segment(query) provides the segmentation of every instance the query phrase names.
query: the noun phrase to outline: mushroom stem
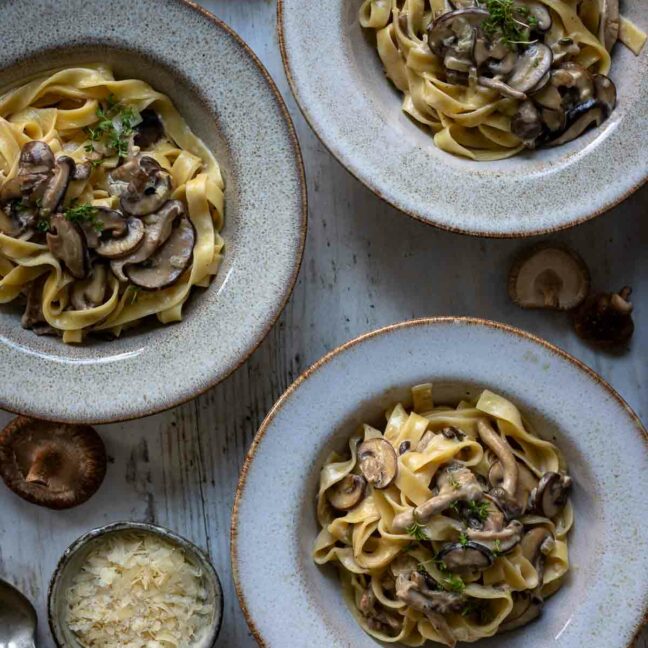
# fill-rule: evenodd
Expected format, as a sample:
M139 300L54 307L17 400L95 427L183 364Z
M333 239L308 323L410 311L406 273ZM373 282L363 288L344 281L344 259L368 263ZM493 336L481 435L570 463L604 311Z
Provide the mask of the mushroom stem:
M49 486L51 478L59 472L63 464L63 460L60 454L54 445L46 443L35 452L32 464L25 478L26 482L32 483L44 486Z
M516 460L508 443L502 438L497 433L491 426L481 419L477 424L478 433L484 444L496 455L502 466L503 470L503 478L501 486L511 498L515 497L519 472Z

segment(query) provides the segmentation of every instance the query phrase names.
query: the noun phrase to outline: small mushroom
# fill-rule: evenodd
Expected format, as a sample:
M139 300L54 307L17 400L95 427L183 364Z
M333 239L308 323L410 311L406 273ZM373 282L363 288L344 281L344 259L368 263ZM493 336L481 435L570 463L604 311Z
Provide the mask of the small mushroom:
M164 134L164 128L158 115L153 109L144 109L140 115L142 120L135 128L134 144L141 149L148 149L161 139Z
M564 507L567 501L572 485L572 479L564 473L546 472L541 478L536 489L532 491L529 502L529 508L550 519L556 516Z
M520 515L524 514L528 506L528 499L533 489L537 487L538 481L530 470L523 464L518 461L518 467L519 475L517 487L514 498L517 505L519 507ZM492 487L497 489L501 487L504 477L502 465L499 461L495 461L490 467L488 475L488 480Z
M363 499L365 490L366 483L365 479L361 476L353 474L348 474L327 491L327 499L334 508L341 511L347 511L353 508Z
M571 141L577 138L590 128L599 126L605 119L605 115L603 107L594 99L589 100L567 111L566 118L568 126L559 136L549 140L548 146L558 146Z
M581 257L569 247L553 243L537 245L523 251L511 268L508 278L508 293L513 302L523 308L531 308L565 310L574 308L583 302L588 293L590 285L590 277L588 269Z
M378 601L376 596L371 587L367 587L363 592L360 598L358 608L362 615L366 618L368 627L373 630L389 635L400 631L402 623L395 614L388 612Z
M590 295L572 315L572 320L576 333L585 340L604 348L625 344L632 337L634 330L634 323L632 317L633 304L629 301L631 293L631 288L626 286L617 293L598 293Z
M50 232L46 237L48 248L55 257L61 260L71 275L79 280L87 276L89 265L89 257L84 234L78 225L69 221L62 214L57 214L50 220Z
M162 289L175 283L190 264L193 256L193 250L195 242L195 231L191 222L186 216L182 216L166 242L142 264L130 265L125 268L125 274L134 284L142 288L150 290Z
M535 527L527 532L522 539L520 545L522 553L527 560L533 564L538 576L538 587L542 587L543 581L545 557L550 554L555 545L555 540L553 534L547 529L543 527Z
M498 490L504 498L513 502L516 494L519 474L519 470L517 462L507 441L498 434L488 423L483 420L479 420L477 424L477 428L479 436L484 444L496 455L502 466L503 475L501 486Z
M24 312L21 318L21 326L26 329L32 330L36 335L50 335L55 333L54 329L49 325L45 319L42 309L42 291L48 274L43 274L31 282L27 291L27 300Z
M119 191L121 208L127 213L138 216L146 215L156 211L167 201L171 193L171 177L152 157L144 155L128 162L114 170L111 174L111 191ZM123 185L127 182L125 189Z
M516 113L511 120L511 132L522 140L527 147L534 148L536 139L542 134L544 128L542 119L540 113L532 101L526 100L521 103Z
M128 232L128 226L127 221L119 211L96 206L93 221L82 221L80 225L85 235L88 248L95 249L99 246L101 240L108 236L115 238L123 237Z
M33 419L21 416L12 421L0 434L0 474L8 487L21 497L35 504L54 509L64 509L79 505L92 496L100 486L106 472L106 455L103 442L94 429L88 426L63 424Z
M126 282L128 278L123 271L129 265L141 263L151 257L160 246L168 239L172 232L174 223L185 214L185 207L181 201L173 200L168 202L155 213L147 215L142 218L145 228L144 239L141 245L132 253L125 257L111 261L111 269L114 275L121 281Z
M452 543L444 545L437 555L437 558L442 561L446 568L452 572L461 573L485 570L494 563L495 557L491 550L486 546L476 542L469 541L464 543Z
M504 554L509 553L513 548L519 544L522 538L523 528L523 524L518 520L511 520L507 526L498 528L489 528L479 529L467 528L466 533L469 540L477 542L490 548L491 550L496 549L499 553Z
M71 179L77 181L86 180L91 176L92 167L89 162L81 162L75 164L74 172Z
M458 9L450 12L446 12L431 22L428 28L428 44L433 53L444 58L449 43L456 41L456 34L468 28L473 28L479 25L490 16L486 9L472 8Z
M532 27L534 31L544 32L548 31L552 25L552 21L550 13L546 6L536 0L515 0L515 6L526 11L528 17L535 19ZM526 22L523 16L522 20Z
M534 89L551 69L553 57L551 49L542 43L534 43L525 49L522 54L518 57L512 73L506 80L506 84L512 89L522 93L526 93Z
M527 624L539 616L541 613L543 605L543 600L541 596L534 592L524 591L513 593L514 599L514 605L510 612L498 629L499 632L504 632L514 630Z
M12 200L27 196L36 200L41 199L55 165L55 159L50 147L43 141L32 141L25 144L22 148L19 158L17 175L6 182L0 192L0 200L5 201Z
M603 108L607 118L615 108L617 95L615 84L607 76L599 74L594 74L593 78L596 94L596 99Z
M48 174L53 171L56 161L53 152L46 142L36 140L27 143L22 147L19 162L19 174Z
M526 100L526 94L523 92L511 87L500 79L495 79L483 76L478 77L478 84L484 87L487 87L497 91L503 96L522 101Z
M397 475L398 469L397 456L391 444L386 440L382 438L372 438L362 443L358 448L358 462L361 471L368 482L378 489L383 489L390 485Z
M105 258L114 259L123 257L134 252L142 244L144 239L145 229L143 222L138 218L134 217L130 217L125 222L127 232L125 236L108 238L100 242L96 249L97 254ZM118 231L123 231L122 226L124 219L122 219L122 223L116 222L114 223Z
M43 216L47 216L56 211L63 199L70 180L74 173L75 169L75 163L73 159L67 156L62 156L57 159L54 171L43 194L40 211Z
M100 263L93 265L89 278L83 281L74 282L72 286L70 300L75 310L86 310L97 306L103 303L105 295L107 276L107 267Z

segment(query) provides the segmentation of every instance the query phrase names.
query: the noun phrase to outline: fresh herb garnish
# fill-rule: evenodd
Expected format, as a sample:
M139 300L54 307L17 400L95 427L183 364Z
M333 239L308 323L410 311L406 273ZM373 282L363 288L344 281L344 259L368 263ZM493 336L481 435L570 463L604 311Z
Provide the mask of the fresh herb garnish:
M487 501L475 502L477 501L469 501L468 504L468 510L471 515L476 517L483 522L488 518L489 514L489 505Z
M465 532L461 532L463 533L460 533L458 541L459 543L462 547L466 547L469 543L469 539Z
M36 230L40 232L47 232L50 228L50 222L48 218L41 218L37 221L36 226Z
M86 203L81 204L74 204L65 210L63 215L70 222L78 224L87 223L91 225L95 230L99 232L103 231L103 223L98 217L98 208Z
M445 572L442 581L442 586L448 591L459 593L463 593L466 586L463 580L457 575Z
M489 13L489 17L482 23L482 30L492 39L497 38L509 47L517 45L528 45L535 41L530 41L530 30L538 25L536 17L531 15L528 7L514 4L514 0L479 0Z
M448 482L451 487L455 490L459 490L461 486L459 482L454 476L450 475L448 478Z
M496 558L502 555L501 539L497 539L494 541L494 545L492 551L492 552Z
M458 514L460 513L459 502L457 501L455 501L451 503L448 508L455 513Z
M127 157L129 140L132 134L136 119L136 113L131 107L123 105L117 101L114 96L110 94L105 105L100 105L95 112L99 122L93 126L89 126L84 129L91 141L85 145L85 151L92 153L96 152L95 143L99 143L119 157ZM102 162L94 160L94 167Z
M415 520L406 530L409 535L415 539L420 542L428 540L428 538L425 532L425 527Z

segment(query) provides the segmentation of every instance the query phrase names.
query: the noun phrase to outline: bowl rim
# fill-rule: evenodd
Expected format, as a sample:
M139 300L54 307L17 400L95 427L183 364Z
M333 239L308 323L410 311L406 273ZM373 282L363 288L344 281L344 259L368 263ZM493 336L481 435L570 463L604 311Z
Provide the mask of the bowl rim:
M605 389L614 400L626 411L640 437L648 449L648 431L632 408L608 382L582 361L559 347L542 338L517 327L491 320L468 316L437 316L409 320L388 325L362 334L340 345L327 353L309 367L284 391L263 420L246 454L238 482L231 516L230 539L230 559L234 584L239 604L250 630L258 645L264 648L268 647L249 610L241 582L238 567L238 530L239 508L247 481L248 473L258 447L274 419L290 397L303 383L323 366L347 350L372 338L386 335L401 329L445 325L472 325L501 331L514 335L543 347L561 359L566 360L580 370L591 380ZM644 625L648 622L648 596L647 596L643 614L637 619L635 631L626 648L634 646ZM648 584L645 589L648 594Z
M13 407L0 396L0 408L16 415L24 415L43 418L63 423L97 425L130 421L163 412L187 403L205 393L228 378L236 371L244 365L265 340L283 312L294 290L303 260L308 228L308 192L302 152L293 121L281 92L267 69L253 50L235 30L215 15L192 0L171 0L198 14L231 37L244 51L265 80L285 122L293 153L295 170L300 187L300 203L299 220L296 226L299 237L295 254L293 258L290 278L284 285L273 311L267 313L263 326L237 359L220 375L208 377L203 385L189 393L184 393L165 398L163 402L156 403L124 415L117 411L112 414L96 418L86 417L82 420L74 416L52 416L49 412L32 410L28 412Z
M79 552L91 542L108 534L123 531L138 531L152 534L176 544L199 559L203 568L207 570L207 578L213 586L219 598L220 603L217 607L215 618L210 630L209 639L209 646L214 646L219 636L222 625L224 609L224 598L222 584L215 568L206 552L186 538L167 528L151 523L128 521L122 521L112 523L91 529L72 542L66 549L58 561L50 579L47 592L47 615L49 628L54 642L58 648L68 648L64 642L64 638L59 636L54 622L54 592L60 581L64 572L73 556Z
M434 214L429 218L403 206L396 198L390 198L367 176L362 176L356 169L351 157L329 142L318 130L315 119L299 93L297 84L293 75L284 32L284 0L277 0L277 10L276 27L283 66L293 96L304 118L324 148L359 182L379 198L402 214L410 217L429 226L453 233L469 236L500 239L518 239L551 234L578 226L595 218L618 206L648 182L648 169L640 181L620 194L605 202L599 207L581 217L560 225L538 228L526 231L513 231L477 230L450 225L440 221Z

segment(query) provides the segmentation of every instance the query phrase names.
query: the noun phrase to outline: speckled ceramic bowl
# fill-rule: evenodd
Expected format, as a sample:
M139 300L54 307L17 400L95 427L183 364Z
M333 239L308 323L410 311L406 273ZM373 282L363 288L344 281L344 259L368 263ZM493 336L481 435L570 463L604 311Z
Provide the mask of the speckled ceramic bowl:
M214 613L209 625L198 642L190 648L212 648L216 642L221 627L223 612L223 593L217 573L206 555L192 543L167 529L149 524L132 522L119 522L92 530L75 541L64 553L55 570L50 583L48 594L48 619L53 638L58 648L80 648L80 644L65 622L66 591L88 554L96 544L110 534L117 534L130 531L155 535L183 550L186 559L201 570L203 575L203 584L207 592L207 601L213 605Z
M575 525L569 536L571 569L561 590L546 603L542 618L524 628L477 643L479 647L621 648L628 646L643 623L648 604L648 557L643 549L648 542L648 500L641 495L648 487L648 442L646 430L622 398L594 372L563 351L528 333L500 324L469 318L439 318L402 323L368 334L337 348L304 373L284 394L263 423L245 461L234 507L231 539L233 572L241 606L258 644L265 647L314 646L367 648L380 645L362 631L345 605L335 569L317 567L312 560L312 546L318 532L314 505L320 469L329 451L342 449L357 424L379 420L387 406L408 398L411 385L432 380L436 403L457 403L461 398L476 396L486 387L512 400L541 435L554 440L565 455L574 484Z
M293 127L277 88L254 54L229 27L192 3L181 0L111 0L109 9L103 0L21 0L1 3L0 16L3 37L0 52L0 90L18 84L36 73L81 62L108 62L118 77L139 77L170 96L193 130L208 144L221 164L226 185L225 258L219 273L209 290L196 290L188 303L183 323L134 329L115 342L91 341L79 347L67 346L55 338L39 337L21 328L19 310L0 306L0 362L4 375L0 396L0 407L43 418L77 422L106 422L149 414L194 397L231 373L260 343L279 314L292 289L300 265L306 229L306 198L301 157ZM29 31L39 38L25 38L27 16Z
M451 231L483 236L514 237L551 232L583 222L614 206L643 184L648 175L648 130L645 124L645 107L648 101L648 46L638 58L619 43L614 50L611 76L619 89L619 104L609 119L599 128L566 145L523 154L508 160L493 162L474 162L453 156L435 147L431 134L401 112L401 94L387 81L372 38L363 32L356 15L363 0L278 0L278 29L287 77L304 115L325 145L352 174L386 201L415 218ZM621 0L622 13L648 31L648 4L643 0Z

